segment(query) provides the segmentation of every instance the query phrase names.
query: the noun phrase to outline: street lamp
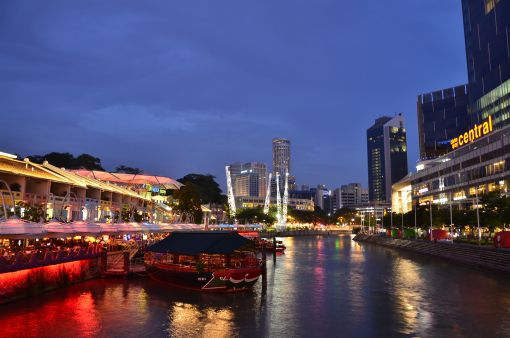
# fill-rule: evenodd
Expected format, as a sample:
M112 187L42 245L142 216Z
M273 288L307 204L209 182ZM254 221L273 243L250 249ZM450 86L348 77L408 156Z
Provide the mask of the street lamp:
M415 235L415 239L417 239L417 210L418 202L417 200L416 204L413 204L414 210L414 227Z
M434 201L430 200L429 203L430 219L430 230L429 228L430 234L430 238L431 242L433 240L432 233L432 202Z
M478 243L480 246L481 240L481 234L480 225L479 208L478 191L478 186L475 187L476 204L477 220L478 238Z

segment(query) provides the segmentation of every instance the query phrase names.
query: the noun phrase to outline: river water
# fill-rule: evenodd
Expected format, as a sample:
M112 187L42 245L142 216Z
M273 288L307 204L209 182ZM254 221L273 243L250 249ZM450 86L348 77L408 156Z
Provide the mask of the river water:
M287 249L284 255L278 256L275 264L268 258L268 288L263 292L260 280L252 292L226 295L203 294L171 289L164 285L147 279L113 280L95 280L45 294L41 296L0 306L0 337L276 337L510 337L510 279L504 275L472 269L435 258L400 252L370 244L359 244L345 237L309 237L284 239Z

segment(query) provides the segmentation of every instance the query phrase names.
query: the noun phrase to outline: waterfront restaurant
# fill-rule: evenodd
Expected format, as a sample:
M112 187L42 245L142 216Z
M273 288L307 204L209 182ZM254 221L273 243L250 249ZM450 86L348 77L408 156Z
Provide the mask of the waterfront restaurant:
M3 203L10 206L21 205L21 213L31 208L39 208L45 216L44 220L55 218L68 222L72 221L85 220L94 222L113 218L114 213L119 212L124 208L130 209L143 210L150 206L150 199L131 190L106 182L80 176L64 169L58 168L47 163L39 164L31 162L27 159L19 160L13 155L0 153L0 194Z
M449 153L435 159L419 162L417 166L417 172L412 174L405 180L411 189L412 203L423 205L431 203L438 204L453 204L462 208L469 208L476 204L476 200L478 196L487 192L498 190L508 194L510 180L510 126L505 128L485 134L481 133L478 138L474 137L470 140L469 135L462 138L469 140ZM394 192L408 190L401 182L394 188ZM401 201L408 205L409 199L395 198L393 202L397 204ZM394 210L407 209L403 206L393 205Z

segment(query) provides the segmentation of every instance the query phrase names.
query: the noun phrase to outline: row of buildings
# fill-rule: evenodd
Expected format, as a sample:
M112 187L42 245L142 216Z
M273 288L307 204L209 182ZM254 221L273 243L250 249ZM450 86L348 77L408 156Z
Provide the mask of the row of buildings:
M2 215L14 212L15 205L20 211L22 217L26 213L30 213L30 218L36 222L54 219L67 222L77 221L100 222L119 222L124 218L154 223L190 222L190 220L173 219L177 216L168 205L167 190L177 189L182 186L179 182L167 177L124 174L82 170L68 170L54 166L45 161L41 164L32 162L28 159L18 160L17 156L0 152L0 192Z
M298 210L313 211L316 206L330 214L342 208L355 208L368 204L368 189L362 187L360 183L351 183L332 190L323 185L311 188L307 185L297 186L291 170L291 140L276 137L272 142L272 170L270 176L267 164L258 162L237 162L229 165L229 170L231 177L233 194L237 208L255 208L264 206L269 188L270 204L276 204L277 189L275 177L284 178L287 173L289 174L289 207ZM284 188L284 179L279 179L280 193L283 194Z
M415 172L408 173L405 129L401 115L380 118L367 132L369 193L371 202L391 205L394 212L408 212L417 205L432 204L452 204L461 208L474 207L480 194L497 190L507 194L510 181L510 0L462 0L462 9L466 51L468 83L417 96L417 106L420 155Z

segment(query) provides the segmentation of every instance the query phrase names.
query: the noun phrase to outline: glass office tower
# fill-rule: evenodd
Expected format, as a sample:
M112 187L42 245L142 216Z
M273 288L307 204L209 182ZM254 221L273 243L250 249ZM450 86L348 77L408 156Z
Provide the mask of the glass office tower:
M420 159L423 160L432 159L445 154L451 150L450 141L453 138L463 133L469 129L468 100L467 85L464 85L420 95L418 95L417 106L419 137Z
M404 125L404 119L401 113L393 117L386 116L379 118L375 121L374 125L367 129L367 146L368 166L369 198L371 202L391 203L391 190L392 184L400 180L408 174L407 157L406 132Z
M471 125L481 123L491 115L495 129L499 129L510 124L510 4L510 0L462 0L462 4L468 73L469 108L470 120Z

